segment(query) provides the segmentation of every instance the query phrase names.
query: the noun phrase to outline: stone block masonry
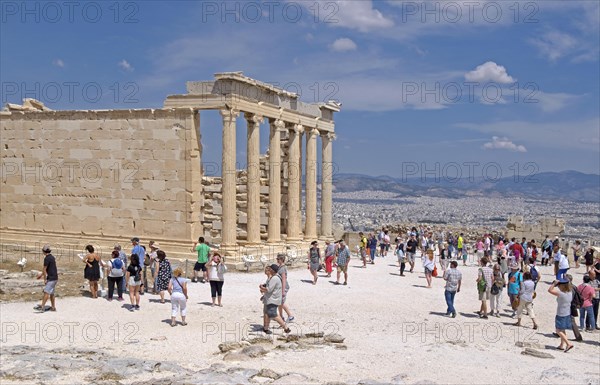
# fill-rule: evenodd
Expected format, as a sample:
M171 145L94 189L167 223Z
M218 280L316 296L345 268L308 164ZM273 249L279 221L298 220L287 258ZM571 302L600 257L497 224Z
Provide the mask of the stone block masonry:
M4 111L0 115L2 189L1 194L0 228L3 240L7 238L51 242L57 238L69 238L82 243L105 240L112 242L133 236L156 240L172 247L189 249L191 242L203 230L198 219L200 215L201 181L200 146L198 138L198 123L195 111L188 108L175 109L100 111Z

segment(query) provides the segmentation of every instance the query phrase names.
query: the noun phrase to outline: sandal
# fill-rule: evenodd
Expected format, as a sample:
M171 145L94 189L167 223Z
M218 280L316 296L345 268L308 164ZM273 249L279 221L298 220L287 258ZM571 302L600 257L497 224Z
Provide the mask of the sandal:
M574 345L572 345L568 347L563 351L566 353L574 347Z
M272 334L272 331L268 329L263 328L263 332L266 334Z
M176 326L176 322L171 322L170 325L171 327L175 327Z
M187 324L187 322L182 322L182 326L186 326Z

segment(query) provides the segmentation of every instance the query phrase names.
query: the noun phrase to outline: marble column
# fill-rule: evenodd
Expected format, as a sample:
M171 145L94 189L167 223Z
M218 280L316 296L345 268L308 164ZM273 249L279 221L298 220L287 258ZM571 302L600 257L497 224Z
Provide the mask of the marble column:
M270 119L269 162L269 210L268 233L268 243L276 243L281 241L281 130L286 126L282 120Z
M300 202L301 182L299 173L300 171L299 163L300 159L300 135L303 129L302 124L295 124L289 127L288 171L287 218L287 241L300 241L300 228L301 221Z
M306 203L305 229L304 234L304 238L308 240L314 240L317 236L317 221L316 217L317 211L317 140L318 129L306 129L306 187L305 191Z
M232 251L236 248L237 244L236 195L236 119L239 115L239 111L225 109L220 110L223 121L222 144L222 226L221 234L222 234L221 248Z
M300 225L302 222L302 200L303 178L303 142L304 130L303 128L299 134L299 161L298 165L299 175L299 181L300 185L299 190L299 199L300 221Z
M326 132L321 135L322 143L322 171L321 206L321 237L325 239L333 239L332 222L332 187L333 173L332 150L332 142L335 138L335 134L333 133Z
M260 125L263 121L263 117L252 113L245 113L245 118L247 122L247 215L247 245L254 245L260 244L260 151Z

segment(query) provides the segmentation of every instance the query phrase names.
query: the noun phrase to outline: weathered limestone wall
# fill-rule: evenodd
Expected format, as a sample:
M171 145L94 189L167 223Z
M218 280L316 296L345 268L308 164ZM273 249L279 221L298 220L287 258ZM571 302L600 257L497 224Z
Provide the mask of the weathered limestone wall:
M558 218L544 218L538 223L534 224L524 223L524 218L521 216L512 216L508 218L507 229L507 237L510 239L514 237L520 241L524 236L528 240L534 239L539 245L544 240L546 235L550 236L552 240L555 236L559 236L563 234L565 230L565 220Z
M1 157L2 167L0 226L3 240L28 238L33 241L44 239L48 242L57 242L64 238L86 242L94 240L101 244L138 236L168 244L189 249L191 241L203 232L199 220L202 205L199 124L198 115L191 109L149 109L145 110L0 112Z

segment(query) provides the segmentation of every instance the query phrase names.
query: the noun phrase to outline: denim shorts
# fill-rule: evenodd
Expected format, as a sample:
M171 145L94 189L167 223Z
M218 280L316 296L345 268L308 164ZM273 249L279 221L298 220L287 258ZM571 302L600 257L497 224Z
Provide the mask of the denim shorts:
M558 330L570 330L572 327L572 323L571 316L557 316L559 315L555 316L555 328Z

